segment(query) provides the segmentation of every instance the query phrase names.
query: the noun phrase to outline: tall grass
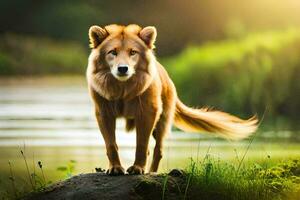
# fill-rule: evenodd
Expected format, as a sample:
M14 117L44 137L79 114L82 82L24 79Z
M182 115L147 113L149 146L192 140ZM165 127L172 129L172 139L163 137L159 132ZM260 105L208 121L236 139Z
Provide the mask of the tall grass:
M188 190L190 186L192 179L195 175L196 164L195 162L191 162L190 168L190 172L188 176L186 186L184 192L185 190L184 194L184 198L182 199L186 200L188 192Z
M14 198L17 198L18 197L15 181L15 175L14 177L12 166L10 161L8 162L10 171L10 177L9 178L11 182L12 186L12 187Z
M37 192L41 191L48 185L52 183L51 181L47 182L45 176L43 169L43 166L41 161L36 162L35 164L34 153L32 158L28 158L25 151L25 144L24 147L20 152L21 155L24 161L24 166L26 173L24 173L23 177L19 175L16 178L14 171L12 163L10 161L8 162L9 168L9 177L8 177L11 183L11 190L7 188L4 180L0 180L1 182L4 181L1 185L1 186L5 186L5 188L1 188L0 193L0 198L3 199L21 199L22 197L30 192ZM40 168L41 174L40 176L36 171L35 167L36 163L39 168ZM32 166L28 161L31 159L32 159ZM28 179L28 181L25 180ZM76 161L71 161L74 162Z
M195 199L199 198L204 199L237 199L250 200L262 199L266 200L271 199L286 199L300 191L299 182L300 178L298 170L300 169L300 160L293 160L271 167L265 168L260 165L255 163L239 168L237 164L224 162L212 158L209 156L201 162L197 163L192 160L190 164L186 169L188 178L187 185L189 186L188 192L185 192L184 199Z
M169 178L168 175L166 175L163 180L162 196L162 200L165 200L165 194L167 189L167 185L168 179Z
M38 161L38 165L40 169L42 176L43 184L45 187L47 183L46 180L43 168L42 162L40 161Z
M26 156L24 152L23 151L23 150L20 151L23 158L25 164L28 177L30 184L32 188L33 191L35 188L34 182L33 180L33 176L31 176L30 170L28 164Z

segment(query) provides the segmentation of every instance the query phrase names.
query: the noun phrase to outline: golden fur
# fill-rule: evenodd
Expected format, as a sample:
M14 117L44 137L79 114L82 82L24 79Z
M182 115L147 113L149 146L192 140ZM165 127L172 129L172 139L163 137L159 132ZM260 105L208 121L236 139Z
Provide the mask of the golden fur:
M137 138L135 161L133 165L126 170L130 174L144 174L148 153L148 146L150 135L153 135L156 141L150 172L156 172L162 157L163 140L165 135L171 130L173 120L178 128L188 131L204 131L216 133L223 137L231 139L238 139L245 138L256 130L257 126L257 119L253 117L247 120L243 120L239 118L220 111L205 109L194 109L186 106L178 99L175 86L162 65L156 59L153 53L154 45L156 37L156 29L153 27L148 27L142 28L136 25L121 26L119 25L110 25L103 28L96 26L92 26L89 31L90 45L92 49L89 59L87 73L87 77L90 93L95 105L95 112L99 127L105 141L110 166L107 173L111 175L118 175L126 173L120 163L115 136L116 117L124 117L126 120L126 129L129 130L136 128ZM125 75L118 71L120 66L126 66L127 71Z

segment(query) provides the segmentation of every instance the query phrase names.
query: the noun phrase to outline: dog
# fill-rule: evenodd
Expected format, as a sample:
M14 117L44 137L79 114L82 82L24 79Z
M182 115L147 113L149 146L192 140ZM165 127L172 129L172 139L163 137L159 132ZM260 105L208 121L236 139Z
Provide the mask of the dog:
M224 112L204 108L198 109L191 108L183 104L179 99L177 95L175 86L164 68L157 60L154 54L155 42L157 35L156 28L152 26L142 27L133 24L125 26L113 24L102 28L96 25L90 27L89 32L89 36L91 51L88 59L87 76L89 91L95 106L95 113L98 124L106 145L107 156L109 160L109 168L106 174L113 175L124 175L125 171L120 162L115 135L116 123L116 118L123 117L126 119L126 131L136 129L136 145L135 160L133 165L127 169L127 174L144 174L149 152L148 147L149 139L152 134L156 143L154 149L150 172L157 172L160 161L163 155L163 144L165 136L171 131L172 122L175 126L184 131L193 132L205 131L217 134L225 138L234 139L241 139L246 137L257 130L258 122L256 115L247 120L244 120Z

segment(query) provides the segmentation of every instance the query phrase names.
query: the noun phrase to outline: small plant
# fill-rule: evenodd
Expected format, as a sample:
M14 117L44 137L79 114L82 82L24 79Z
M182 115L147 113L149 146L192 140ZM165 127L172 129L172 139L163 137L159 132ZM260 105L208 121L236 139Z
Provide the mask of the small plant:
M17 192L16 186L15 183L15 179L12 168L11 163L10 161L8 162L10 170L10 175L9 179L11 180L13 193L14 193L14 197L17 198L18 197Z
M195 173L196 168L196 164L191 157L191 173L189 174L185 190L184 196L184 200L186 199L188 190L193 177Z
M35 165L35 161L34 154L33 152L32 161L33 173L31 173L32 180L34 187L34 189L37 189L37 178L38 178L36 174Z
M64 173L66 178L70 178L73 175L76 163L78 163L74 160L70 160L67 164L66 166L61 166L57 168L57 170L62 172Z
M33 182L32 177L30 173L29 167L27 161L25 153L24 154L23 150L20 151L22 156L25 163L26 168L29 180L33 190L35 190L35 189Z
M38 161L38 165L41 171L43 181L43 185L46 186L46 179L44 174L42 162L40 161Z
M165 193L167 186L168 179L168 175L166 175L163 180L163 187L162 196L162 200L166 199L165 198Z

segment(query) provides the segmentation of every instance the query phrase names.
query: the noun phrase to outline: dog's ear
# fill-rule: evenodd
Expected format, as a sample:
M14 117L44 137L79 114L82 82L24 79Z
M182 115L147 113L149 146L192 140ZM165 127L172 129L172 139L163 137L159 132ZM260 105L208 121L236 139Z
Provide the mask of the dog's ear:
M108 32L104 29L98 26L94 25L95 26L91 26L89 30L89 34L90 46L91 48L95 48L100 44L102 43L104 39L108 36Z
M139 32L139 36L145 43L150 49L154 49L155 48L154 44L156 39L157 33L156 28L153 26L148 26L144 28Z

